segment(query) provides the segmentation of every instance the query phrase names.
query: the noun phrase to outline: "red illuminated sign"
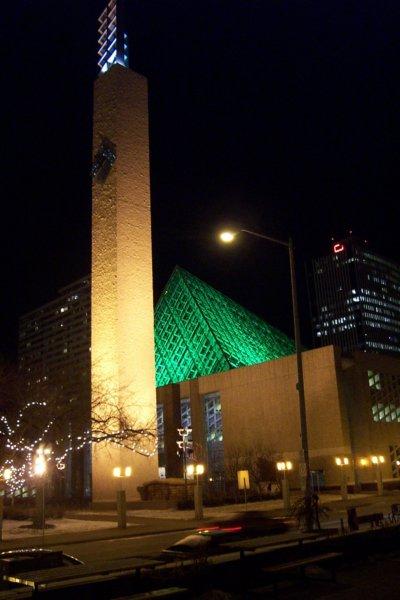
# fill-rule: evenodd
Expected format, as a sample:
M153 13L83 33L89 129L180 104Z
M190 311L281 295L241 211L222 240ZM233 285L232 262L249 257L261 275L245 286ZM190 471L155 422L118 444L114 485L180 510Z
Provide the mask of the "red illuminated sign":
M344 245L340 243L336 243L335 245L334 243L333 249L334 253L339 253L344 251L345 249Z

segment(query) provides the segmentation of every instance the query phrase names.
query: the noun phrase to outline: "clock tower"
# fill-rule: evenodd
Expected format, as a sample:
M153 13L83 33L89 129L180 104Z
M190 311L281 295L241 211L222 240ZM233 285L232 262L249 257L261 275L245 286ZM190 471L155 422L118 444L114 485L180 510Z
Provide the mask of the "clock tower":
M94 87L92 216L92 307L91 312L92 412L100 409L106 418L109 406L118 406L129 418L130 426L136 429L155 429L156 419L153 294L152 267L147 79L130 69L128 63L128 39L124 29L123 6L120 0L109 0L99 19L99 62L100 72ZM123 483L128 501L140 498L136 487L158 476L155 442L140 439L134 451L108 444L98 443L92 445L92 498L94 504L113 501L119 486L112 472L119 467L122 473L132 473ZM115 422L112 426L116 432L123 429L123 424Z

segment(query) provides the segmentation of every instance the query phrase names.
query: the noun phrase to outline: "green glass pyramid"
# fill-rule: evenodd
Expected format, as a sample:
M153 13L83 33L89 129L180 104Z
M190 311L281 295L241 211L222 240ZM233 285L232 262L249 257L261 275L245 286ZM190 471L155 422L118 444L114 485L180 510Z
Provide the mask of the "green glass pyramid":
M158 387L171 383L175 383L243 366L251 365L293 354L295 350L293 342L285 335L224 295L180 267L176 267L157 304L155 312L156 372L156 383Z

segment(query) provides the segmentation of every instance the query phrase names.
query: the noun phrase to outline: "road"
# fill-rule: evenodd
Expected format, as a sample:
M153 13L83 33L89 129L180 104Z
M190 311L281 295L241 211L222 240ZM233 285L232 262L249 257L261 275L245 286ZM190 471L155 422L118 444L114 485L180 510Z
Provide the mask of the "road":
M157 534L151 534L126 538L114 539L98 541L77 543L54 547L78 558L86 563L95 563L97 559L103 561L109 559L127 558L127 557L152 555L171 545L176 541L190 534L190 530L178 532Z

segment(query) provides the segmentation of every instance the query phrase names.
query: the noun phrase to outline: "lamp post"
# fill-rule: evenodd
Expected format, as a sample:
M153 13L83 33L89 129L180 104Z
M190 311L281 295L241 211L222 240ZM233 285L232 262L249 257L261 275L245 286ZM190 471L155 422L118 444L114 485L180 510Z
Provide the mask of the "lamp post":
M36 480L36 507L35 524L37 529L42 529L42 543L44 547L45 527L45 478L47 471L47 458L51 452L50 447L40 446L36 451L33 461L33 475Z
M383 455L372 455L371 458L371 463L376 466L375 467L376 472L377 492L378 496L383 496L383 483L381 465L385 463L385 459Z
M225 243L230 243L234 241L238 233L244 233L255 237L260 238L287 248L289 256L293 321L296 355L297 377L297 387L299 402L300 424L301 450L301 457L300 472L304 475L305 483L304 488L305 496L306 518L306 528L309 532L313 527L311 477L309 458L308 433L307 428L306 410L304 388L304 379L302 358L299 317L295 264L294 247L291 237L286 241L245 229L240 229L239 232L225 231L220 234L221 241Z
M196 480L196 484L194 490L194 496L195 518L197 520L203 519L203 504L202 485L199 477L203 475L205 471L205 468L203 464L198 463L196 464L189 464L186 469L187 476L193 477L195 474Z
M280 461L276 463L276 467L278 471L283 472L282 485L282 492L283 504L285 512L288 513L290 510L291 505L290 504L290 486L289 479L287 476L287 472L290 472L293 468L293 463L290 461Z
M343 502L348 500L347 477L347 472L346 468L349 464L349 457L336 457L335 460L336 465L341 469L341 493Z
M192 432L192 428L185 428L178 428L177 431L181 439L176 442L179 448L178 455L181 455L182 460L184 481L185 498L186 503L188 499L187 480L187 460L189 451L193 451L193 442L188 440Z
M3 524L4 508L5 486L7 482L12 476L12 470L9 468L4 468L0 478L1 486L0 488L2 493L0 497L0 542L3 541Z
M117 506L118 528L123 529L127 528L126 501L126 490L118 489L116 494L117 500ZM132 474L132 469L129 465L123 469L120 467L114 467L112 473L116 479L121 480L130 477Z

